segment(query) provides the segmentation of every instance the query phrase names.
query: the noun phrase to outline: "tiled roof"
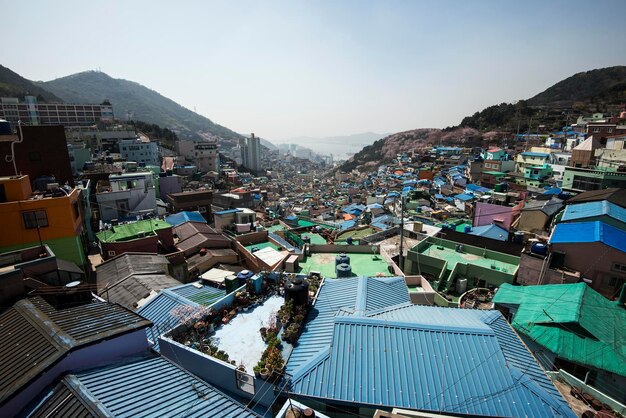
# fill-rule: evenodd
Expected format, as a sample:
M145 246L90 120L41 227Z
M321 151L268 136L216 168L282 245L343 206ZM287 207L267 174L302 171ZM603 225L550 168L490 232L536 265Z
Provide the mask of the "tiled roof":
M47 398L31 412L36 417L88 417L92 416L111 417L247 417L258 417L259 415L205 382L198 379L183 369L161 357L147 356L93 370L67 376L52 390Z

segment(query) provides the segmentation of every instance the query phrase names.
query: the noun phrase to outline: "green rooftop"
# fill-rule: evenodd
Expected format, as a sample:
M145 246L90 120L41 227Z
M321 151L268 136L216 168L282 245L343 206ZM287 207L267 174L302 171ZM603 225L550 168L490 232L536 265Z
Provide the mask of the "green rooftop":
M270 227L266 228L267 231L272 232L282 231L286 229L286 227L285 226L281 224L277 224Z
M507 173L496 171L484 171L485 175L486 174L497 176L505 176L506 174Z
M373 234L377 232L378 230L372 227L366 227L368 228L361 229L349 230L340 234L336 237L335 241L346 241L350 236L354 240L358 240L365 237Z
M615 302L610 301L584 283L531 286L517 286L503 284L494 297L493 302L499 304L518 306L512 322L513 327L520 333L529 337L535 342L562 358L573 362L626 376L626 310Z
M327 244L326 238L325 240L321 235L320 235L316 233L305 233L301 234L301 238L308 237L309 237L311 245L312 244L322 245Z
M251 252L252 248L258 248L259 251L268 247L274 248L275 250L279 250L281 247L271 242L267 241L263 242L254 244L250 244L245 246L246 249Z
M171 228L171 225L162 220L157 220L149 219L126 224L117 225L108 230L99 232L96 235L100 242L115 242L133 240L145 236L151 236L155 234L155 231L163 229Z
M364 276L368 277L383 276L391 276L388 270L387 262L378 254L364 254L348 253L353 276ZM336 278L335 265L335 259L339 253L313 253L304 260L299 263L299 272L306 273L313 271L319 272L325 277Z
M407 257L410 263L408 270L408 274L420 274L424 273L434 276L433 285L434 290L446 292L452 289L455 279L464 278L468 279L467 287L472 288L478 285L482 287L491 285L496 287L504 283L512 283L519 264L519 257L514 256L464 244L459 247L457 242L438 238L428 238L409 250Z

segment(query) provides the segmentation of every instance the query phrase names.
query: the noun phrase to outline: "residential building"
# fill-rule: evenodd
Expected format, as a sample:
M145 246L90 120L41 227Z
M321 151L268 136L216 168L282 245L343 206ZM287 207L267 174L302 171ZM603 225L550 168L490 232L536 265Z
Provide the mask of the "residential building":
M28 175L33 183L39 178L49 178L51 183L74 185L71 163L66 141L64 127L60 126L22 126L18 131L19 136L21 131L21 141L0 141L0 155L13 156L11 161L4 158L0 159L0 176L11 176L21 174Z
M286 371L292 378L288 390L291 397L324 413L338 412L358 416L372 416L375 409L390 410L400 408L460 416L496 416L575 417L555 387L517 336L500 312L415 305L410 304L406 285L402 278L358 278L328 279L322 285L302 333L287 362Z
M517 172L524 174L527 167L538 166L542 166L549 162L550 153L532 152L523 152L516 155L516 160Z
M525 169L524 178L526 186L542 187L546 184L546 180L550 179L553 174L553 169L551 165L547 164L544 164L540 166L527 166Z
M566 191L575 191L579 192L597 190L609 188L626 188L626 172L621 172L606 168L586 169L587 168L566 167L563 177L562 188Z
M511 324L546 370L563 369L588 384L622 403L626 403L626 357L623 351L623 342L626 338L626 310L624 304L625 292L618 302L612 302L599 294L583 282L574 284L558 284L539 286L514 286L506 284L502 285L493 300L497 308L505 312L511 318Z
M261 150L260 139L252 133L250 137L245 137L240 140L239 145L241 156L243 166L253 171L258 172L261 170Z
M607 188L607 189L588 191L581 193L567 200L566 204L573 204L590 202L603 201L605 200L626 209L626 189L622 188Z
M573 167L578 167L589 168L595 165L595 153L597 149L601 148L600 141L595 138L594 136L590 136L584 141L575 147L573 148L571 157L569 165Z
M24 101L21 101L17 98L4 97L0 98L0 118L16 124L20 121L32 125L91 125L101 122L108 122L112 121L114 116L112 105L106 101L99 105L89 104L45 103L39 103L36 97L32 96L25 96Z
M139 221L110 226L96 234L100 247L103 259L107 260L128 252L134 252L157 253L162 252L167 253L175 251L173 233L171 225L164 221L159 219L149 219Z
M505 206L482 202L476 202L474 208L473 226L477 227L495 224L508 231L510 230L512 223L518 218L520 209L523 207L523 202L516 206Z
M29 176L15 176L13 177L0 177L0 223L3 232L0 236L0 253L8 252L24 248L32 247L46 243L58 257L81 266L85 265L85 254L82 236L83 232L83 223L79 201L80 190L66 186L59 188L57 184L48 191L33 193Z
M147 137L139 138L133 139L122 139L119 143L119 149L120 153L124 159L142 164L143 165L159 165L158 145L157 142L151 141Z
M67 308L53 306L40 297L36 297L19 301L0 315L2 342L0 356L4 361L0 377L0 415L7 417L17 416L20 411L36 399L42 391L70 370L92 367L121 359L125 356L147 351L148 347L145 330L152 322L118 305L98 302Z
M165 202L167 202L168 196L172 194L181 193L183 189L184 182L184 178L176 174L172 174L171 172L161 172L158 177L157 182L159 190L159 198Z
M519 257L439 238L428 237L409 250L404 261L403 271L407 274L421 274L428 278L434 290L445 293L464 288L469 289L477 287L497 287L504 283L512 283L517 272L519 261Z
M97 283L97 294L108 302L119 304L129 309L134 310L141 306L162 289L177 286L182 283L169 275L169 261L162 255L143 253L133 253L127 252L108 260L96 267Z
M551 258L548 265L552 268L558 268L580 273L580 278L585 280L595 290L608 298L615 297L626 281L626 231L614 227L600 221L588 222L558 223L554 229L549 241Z
M189 191L177 193L172 193L167 196L167 201L173 213L184 211L197 211L203 216L206 221L212 221L212 211L211 207L213 202L213 190L199 190L195 191Z
M113 220L124 220L137 219L137 216L148 215L156 215L157 211L156 193L153 173L149 172L137 172L112 175L109 176L108 180L98 181L96 188L96 199L98 203L99 213L100 219L104 222L109 222Z
M220 231L227 229L233 229L238 233L243 233L253 231L255 230L256 214L253 210L245 208L241 208L237 209L233 209L215 212L214 216L215 224L215 230Z
M611 136L618 135L626 134L626 125L619 125L616 123L597 122L595 123L588 123L586 129L587 135L594 135L603 145L607 143L607 138Z
M626 209L607 200L596 201L581 203L568 204L563 212L559 222L589 222L600 221L606 224L622 230L626 231Z
M194 146L193 158L199 170L203 172L215 172L219 174L220 170L220 161L217 142L213 141L208 142L196 142Z
M548 200L537 200L529 202L521 209L519 220L513 225L518 230L541 234L545 234L549 229L550 223L554 217L564 206L562 200L553 196Z

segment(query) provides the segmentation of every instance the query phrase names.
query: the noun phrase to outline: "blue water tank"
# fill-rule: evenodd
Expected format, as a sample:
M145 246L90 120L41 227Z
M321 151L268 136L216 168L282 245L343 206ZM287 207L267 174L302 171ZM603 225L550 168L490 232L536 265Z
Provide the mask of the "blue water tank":
M464 232L467 234L471 232L472 231L472 227L468 225L467 224L464 228Z
M540 255L546 255L547 253L547 244L536 242L531 245L531 253L537 254Z

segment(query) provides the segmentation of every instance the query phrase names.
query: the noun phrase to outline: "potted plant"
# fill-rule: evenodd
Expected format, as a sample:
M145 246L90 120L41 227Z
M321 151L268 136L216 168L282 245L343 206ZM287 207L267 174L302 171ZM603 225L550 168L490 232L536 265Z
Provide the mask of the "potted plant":
M270 374L270 372L268 368L266 367L264 367L259 370L260 379L261 378L265 380L266 380L269 378Z

